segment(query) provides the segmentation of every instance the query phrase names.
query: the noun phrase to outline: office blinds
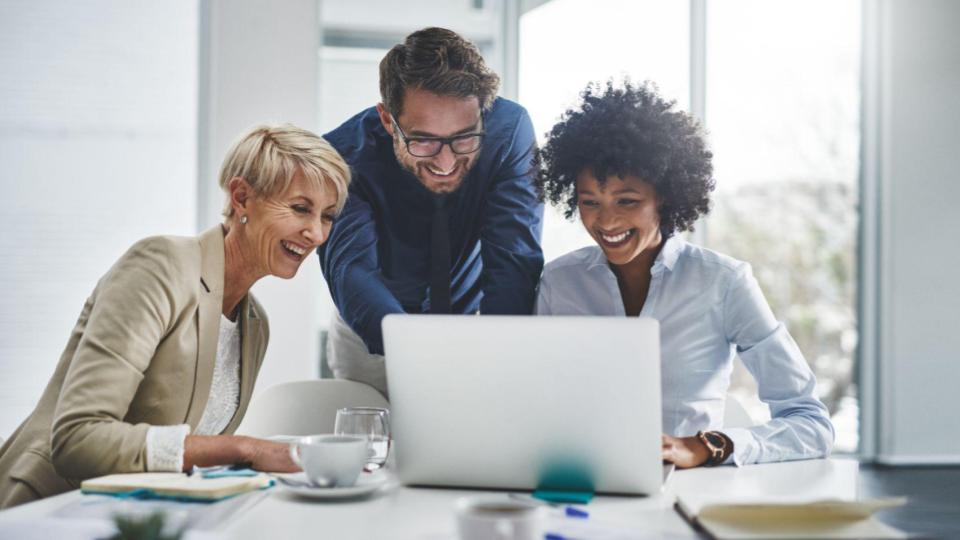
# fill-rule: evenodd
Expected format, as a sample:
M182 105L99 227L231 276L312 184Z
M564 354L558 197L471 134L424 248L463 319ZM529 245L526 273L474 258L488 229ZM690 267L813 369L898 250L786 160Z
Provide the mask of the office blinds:
M100 276L136 239L155 234L194 234L196 218L196 140L198 9L196 0L166 2L114 0L75 2L34 2L27 0L5 0L0 6L0 184L3 201L0 205L0 351L0 437L8 437L35 405L51 375L82 306Z

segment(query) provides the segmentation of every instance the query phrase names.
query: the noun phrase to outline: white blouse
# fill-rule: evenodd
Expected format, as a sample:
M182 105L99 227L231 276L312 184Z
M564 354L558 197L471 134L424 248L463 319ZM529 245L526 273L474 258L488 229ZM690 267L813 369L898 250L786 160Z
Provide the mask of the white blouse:
M238 322L233 322L221 314L217 351L209 398L196 431L195 435L214 435L222 433L232 420L239 406L240 390L240 331ZM190 432L190 426L186 424L167 426L152 426L148 429L146 438L147 470L154 472L178 472L182 470L185 438Z
M816 379L784 325L775 319L748 264L688 243L676 236L667 239L652 268L649 291L639 316L658 319L661 333L662 416L664 433L676 436L691 436L699 430L721 430L735 442L731 461L737 464L805 459L829 455L835 434L826 408L816 396ZM567 254L546 265L539 288L536 312L541 315L591 315L626 316L617 279L600 248L594 245ZM758 383L759 397L771 407L772 421L749 428L723 428L722 421L734 355L738 355Z

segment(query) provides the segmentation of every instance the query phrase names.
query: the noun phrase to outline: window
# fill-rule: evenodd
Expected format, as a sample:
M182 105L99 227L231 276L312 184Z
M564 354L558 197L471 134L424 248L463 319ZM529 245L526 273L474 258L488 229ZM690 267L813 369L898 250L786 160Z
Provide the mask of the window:
M820 396L830 410L837 430L837 451L856 451L858 444L858 403L854 375L857 323L855 307L859 152L860 5L857 1L728 0L706 3L706 126L718 183L712 214L700 223L692 241L751 263L776 317L786 323L818 378ZM653 80L664 96L676 99L679 107L689 111L691 14L688 2L553 0L525 14L520 23L520 100L530 112L540 140L588 82L630 76L634 81ZM546 261L592 242L578 222L568 223L557 210L547 208L544 229L544 249ZM753 381L738 361L731 388L757 416L763 414Z
M553 0L523 15L520 28L519 100L528 110L540 141L567 108L577 101L579 92L591 81L602 82L627 76L637 82L653 80L665 95L675 97L682 108L687 108L689 80L689 8L687 2L667 2L648 0ZM592 242L580 223L566 221L559 210L548 207L545 212L543 239L544 256L547 261Z
M860 3L853 1L799 1L728 0L708 4L706 123L712 148L717 182L713 211L705 223L705 246L749 262L778 320L784 321L818 378L820 397L830 410L837 431L836 450L853 452L858 446L858 408L854 374L857 322L855 309L859 150ZM755 397L752 379L740 365L734 374L732 391Z
M6 200L0 216L0 245L6 258L0 273L0 435L7 438L34 408L56 365L84 303L101 276L137 239L156 234L195 235L197 188L197 87L198 7L196 1L131 5L121 0L109 0L94 7L78 3L27 3L0 16L0 104L0 179Z

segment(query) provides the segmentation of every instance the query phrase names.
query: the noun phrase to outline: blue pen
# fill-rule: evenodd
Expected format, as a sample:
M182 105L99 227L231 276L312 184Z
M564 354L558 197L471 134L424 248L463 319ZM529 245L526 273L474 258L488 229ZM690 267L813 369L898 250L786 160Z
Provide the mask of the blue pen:
M562 510L563 514L567 517L579 519L585 519L589 517L589 513L585 510L568 505L562 506L556 503L552 503L517 493L510 493L508 497L543 506L547 506L555 509ZM560 540L559 538L554 540Z
M589 513L587 511L571 506L565 506L564 509L564 514L568 517L581 519L585 519L589 517Z

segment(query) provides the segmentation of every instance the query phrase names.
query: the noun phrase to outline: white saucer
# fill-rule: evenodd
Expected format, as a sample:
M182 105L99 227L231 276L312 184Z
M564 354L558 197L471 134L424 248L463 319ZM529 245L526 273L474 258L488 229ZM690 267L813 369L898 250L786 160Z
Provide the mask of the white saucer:
M354 485L349 487L337 487L329 488L315 487L306 485L300 486L289 485L277 478L276 485L282 489L300 496L316 499L341 499L358 497L372 493L390 483L390 475L385 471L378 471L373 473L361 473ZM296 482L307 483L307 478L303 472L278 475L274 475Z
M285 443L290 443L295 442L304 437L303 435L273 435L265 438L271 441Z

